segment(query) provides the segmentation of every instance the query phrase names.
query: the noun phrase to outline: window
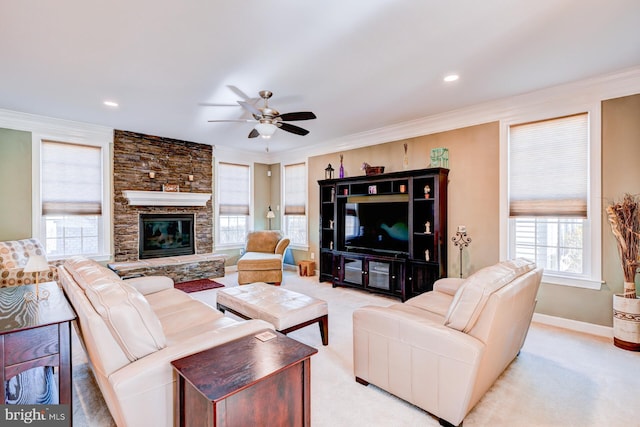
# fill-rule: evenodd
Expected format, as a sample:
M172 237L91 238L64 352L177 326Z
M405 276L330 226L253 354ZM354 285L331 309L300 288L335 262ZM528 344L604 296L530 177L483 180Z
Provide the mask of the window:
M41 214L40 235L48 256L52 258L63 258L75 255L94 256L102 255L104 236L102 201L103 195L103 155L101 147L46 140L41 141Z
M553 276L570 279L591 279L592 273L591 264L592 258L591 231L593 219L590 214L589 200L590 190L590 164L589 117L588 112L569 116L509 126L508 133L509 254L510 258L523 257L535 260L536 264L545 269L545 277Z
M218 244L225 245L244 244L248 232L250 205L250 170L249 166L222 162L218 164L218 204L219 208L218 223L219 227L218 240Z
M299 164L285 165L284 170L284 229L286 234L290 239L292 245L307 245L306 191L306 166L304 162Z

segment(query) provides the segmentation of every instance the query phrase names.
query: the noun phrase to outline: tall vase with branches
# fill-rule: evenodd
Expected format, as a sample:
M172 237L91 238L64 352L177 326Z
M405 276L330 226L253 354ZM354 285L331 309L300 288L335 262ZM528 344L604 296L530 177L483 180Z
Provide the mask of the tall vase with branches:
M635 277L638 271L640 265L638 256L640 245L640 201L638 197L630 194L625 194L622 201L607 206L606 210L613 234L616 240L624 277L624 297L629 298L636 298Z

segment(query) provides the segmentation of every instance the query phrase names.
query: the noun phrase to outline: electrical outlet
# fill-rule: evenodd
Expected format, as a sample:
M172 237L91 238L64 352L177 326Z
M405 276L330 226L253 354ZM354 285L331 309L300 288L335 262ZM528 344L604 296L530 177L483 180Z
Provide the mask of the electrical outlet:
M311 260L314 260L315 258L315 253L313 252L310 253Z

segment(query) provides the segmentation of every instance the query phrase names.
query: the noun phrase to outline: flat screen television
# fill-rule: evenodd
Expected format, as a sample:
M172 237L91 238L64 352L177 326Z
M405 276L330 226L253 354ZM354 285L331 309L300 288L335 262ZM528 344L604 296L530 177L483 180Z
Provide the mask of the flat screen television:
M348 198L342 211L344 228L344 245L346 250L383 252L409 254L408 209L408 202L403 200L395 200L385 197L367 196L369 197Z

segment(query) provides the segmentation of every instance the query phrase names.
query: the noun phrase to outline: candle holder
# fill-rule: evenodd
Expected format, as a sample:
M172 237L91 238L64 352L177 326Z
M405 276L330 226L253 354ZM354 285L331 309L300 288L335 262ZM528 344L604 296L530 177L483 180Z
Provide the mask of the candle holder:
M461 279L463 277L462 268L462 260L463 248L468 247L472 240L467 234L465 227L458 227L458 231L456 231L456 235L452 238L454 245L459 247L460 276Z

